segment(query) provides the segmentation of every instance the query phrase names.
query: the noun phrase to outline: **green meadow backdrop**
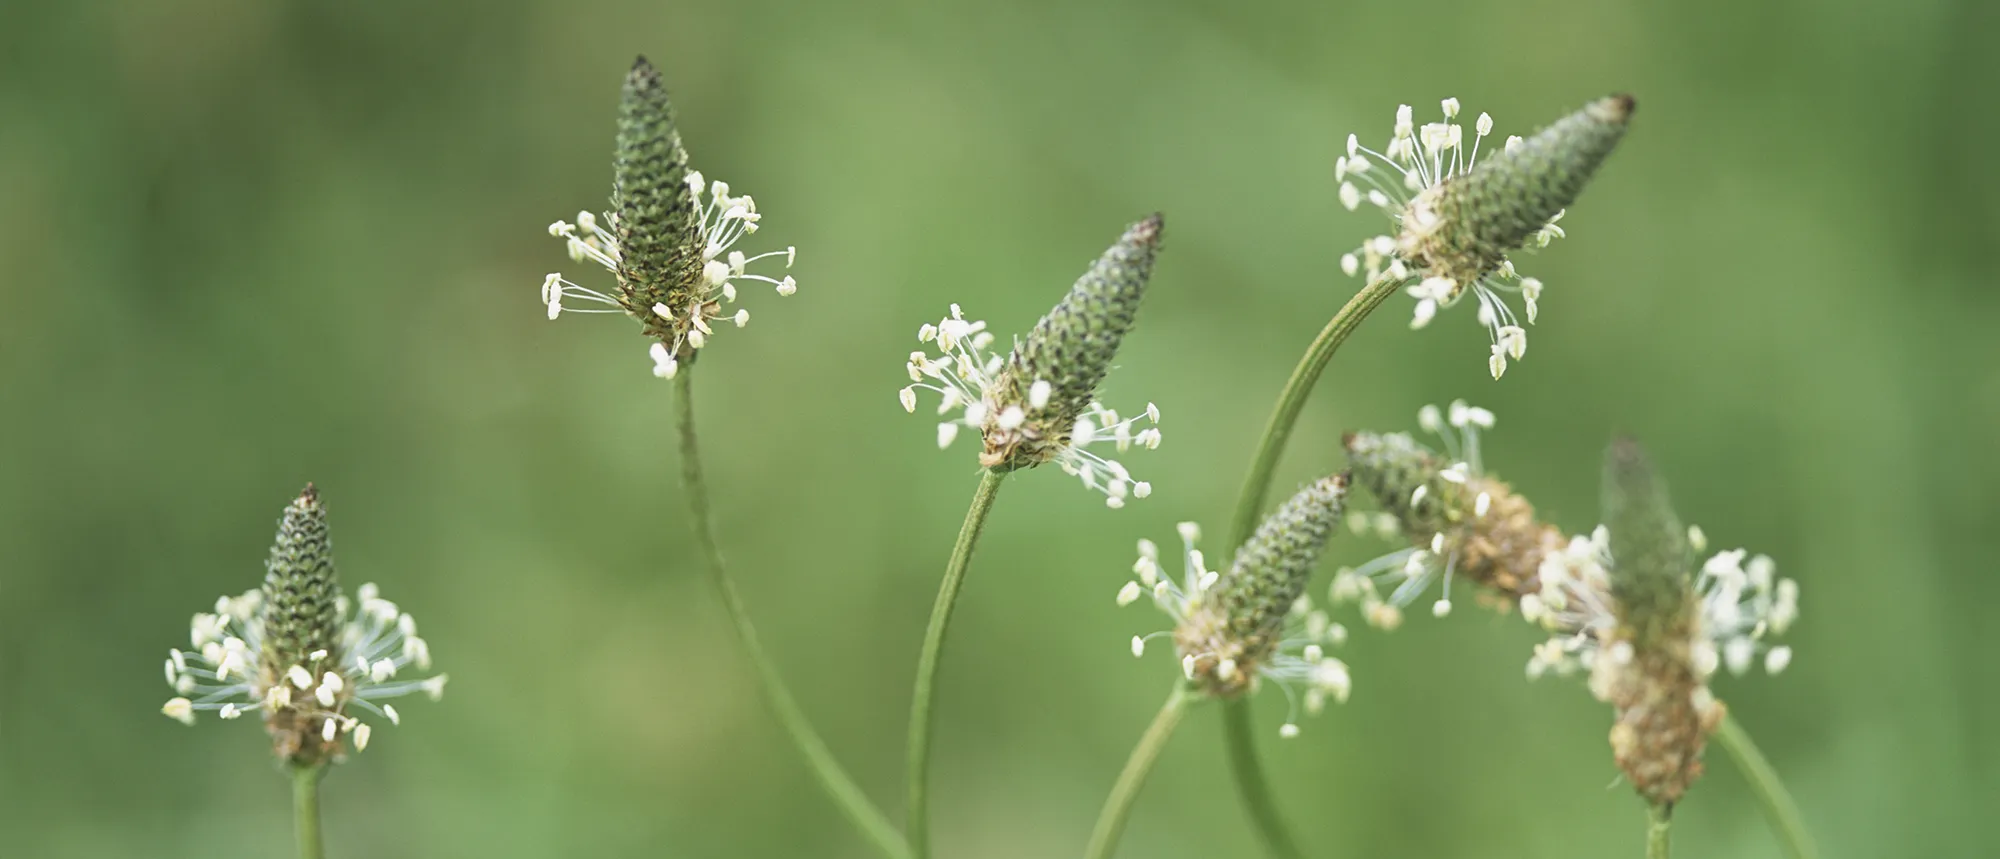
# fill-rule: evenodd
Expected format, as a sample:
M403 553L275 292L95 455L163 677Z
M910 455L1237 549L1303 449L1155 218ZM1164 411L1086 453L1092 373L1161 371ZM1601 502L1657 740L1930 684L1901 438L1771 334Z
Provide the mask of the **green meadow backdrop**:
M322 487L348 587L372 580L417 616L451 685L325 781L330 855L342 857L867 857L867 849L820 794L763 707L696 562L676 486L669 399L629 322L545 317L535 292L546 271L607 282L566 259L545 225L605 201L616 87L637 52L668 77L697 168L755 195L766 219L747 247L798 246L797 296L750 295L755 324L714 338L697 380L725 546L769 646L841 758L894 813L914 649L976 472L969 446L939 453L930 420L895 403L917 326L957 302L1001 332L1024 331L1128 221L1164 210L1167 244L1141 318L1103 395L1115 407L1161 406L1166 444L1126 460L1156 491L1118 512L1050 468L1011 480L976 559L945 664L935 796L940 856L993 859L1079 852L1106 789L1177 668L1165 653L1134 661L1126 641L1161 622L1112 603L1140 536L1169 541L1179 519L1221 527L1273 397L1303 345L1353 289L1337 258L1384 222L1338 205L1332 164L1349 131L1385 138L1399 101L1430 117L1445 95L1521 134L1607 91L1638 95L1633 131L1564 223L1570 237L1521 265L1548 285L1529 355L1496 384L1469 307L1412 333L1399 297L1350 341L1309 406L1279 488L1339 468L1342 430L1411 428L1419 405L1465 397L1498 413L1487 461L1569 530L1595 525L1600 446L1617 431L1649 443L1681 507L1716 543L1770 553L1804 588L1792 670L1716 688L1789 780L1828 857L1995 856L1989 811L2000 798L1992 530L2000 499L2000 302L1991 262L2000 229L1995 5L1981 0L1594 2L538 2L134 2L0 3L0 856L287 856L287 787L251 721L186 728L163 717L160 660L214 596L255 586L279 510L309 480ZM1280 744L1281 695L1256 702L1284 811L1318 857L1589 857L1638 855L1645 812L1609 763L1609 713L1576 682L1523 680L1532 631L1462 603L1463 611L1350 641L1355 696ZM1191 714L1137 807L1125 857L1252 856L1208 706ZM1736 770L1720 755L1678 815L1676 846L1688 857L1776 857L1777 848ZM1388 547L1344 538L1334 553L1351 564Z

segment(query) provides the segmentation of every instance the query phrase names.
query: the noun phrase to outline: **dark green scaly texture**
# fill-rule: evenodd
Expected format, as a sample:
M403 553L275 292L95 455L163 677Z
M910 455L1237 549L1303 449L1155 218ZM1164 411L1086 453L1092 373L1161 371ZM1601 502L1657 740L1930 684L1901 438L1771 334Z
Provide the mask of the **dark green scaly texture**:
M1018 396L1024 400L1033 381L1046 380L1054 386L1046 420L1065 429L1088 406L1109 369L1122 339L1132 327L1158 251L1163 218L1156 214L1132 226L1088 270L1057 305L1025 336L1012 357L1012 380Z
M1448 529L1466 505L1456 496L1465 490L1462 486L1440 479L1438 475L1449 463L1435 452L1416 442L1406 433L1384 434L1357 432L1344 437L1352 476L1358 486L1375 498L1384 511L1394 516L1406 534L1420 538ZM1410 500L1419 485L1430 486L1424 499L1414 504Z
M1666 485L1658 476L1642 447L1632 439L1621 439L1612 443L1606 453L1603 478L1603 516L1610 533L1612 563L1609 578L1621 621L1632 630L1635 645L1642 650L1681 630L1690 598L1690 552L1685 529L1672 508Z
M1494 153L1465 174L1441 185L1434 206L1444 225L1427 240L1426 255L1457 279L1477 278L1497 266L1506 253L1520 247L1559 212L1573 204L1600 165L1622 139L1635 103L1629 95L1605 97L1567 116L1509 150Z
M309 484L297 499L285 509L267 565L262 612L263 634L261 661L264 666L280 673L292 665L304 665L308 653L323 649L330 652L326 665L338 664L338 583L324 509L320 504L316 488Z
M622 257L618 277L621 297L627 311L647 324L648 333L659 337L667 324L651 311L654 304L663 304L684 317L698 287L703 260L695 198L687 184L688 158L677 130L671 106L659 72L643 56L638 58L625 79L620 100L611 203Z
M1349 476L1344 473L1320 479L1297 493L1264 521L1233 558L1228 574L1222 578L1216 598L1227 620L1229 635L1246 643L1246 649L1262 649L1280 638L1288 613L1304 589L1340 519Z

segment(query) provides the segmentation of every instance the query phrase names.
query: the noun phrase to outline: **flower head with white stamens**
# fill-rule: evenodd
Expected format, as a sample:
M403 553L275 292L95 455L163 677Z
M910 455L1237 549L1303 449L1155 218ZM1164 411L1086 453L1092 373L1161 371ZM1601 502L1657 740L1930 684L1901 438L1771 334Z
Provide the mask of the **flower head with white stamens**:
M1303 687L1304 710L1317 714L1329 699L1344 704L1352 688L1347 664L1325 652L1345 642L1347 631L1314 606L1303 590L1338 522L1346 487L1346 475L1333 475L1304 488L1264 521L1224 570L1211 569L1197 544L1201 532L1194 522L1179 524L1184 568L1178 580L1162 569L1157 545L1142 539L1132 581L1126 583L1116 599L1126 606L1146 596L1175 623L1174 629L1132 638L1132 653L1143 657L1149 639L1173 636L1184 680L1210 697L1235 697L1254 691L1262 679L1278 684L1294 707L1280 732L1285 738L1297 735L1298 687Z
M1564 232L1556 223L1625 132L1634 103L1629 95L1602 98L1529 138L1512 137L1481 161L1481 144L1494 128L1490 115L1481 112L1473 126L1473 140L1466 141L1456 98L1443 101L1444 121L1416 126L1410 105L1399 106L1391 138L1383 151L1366 147L1352 134L1335 166L1341 203L1353 211L1365 201L1388 215L1393 233L1373 237L1340 260L1344 273L1405 284L1416 302L1411 327L1423 328L1444 308L1471 294L1479 302L1478 320L1490 331L1489 370L1496 379L1526 352L1526 328L1501 295L1518 292L1525 302L1525 322L1532 325L1537 315L1542 282L1518 275L1508 254L1525 247L1543 247Z
M163 714L192 726L199 712L215 712L226 721L254 711L261 714L278 757L306 766L344 757L343 738L351 740L355 751L365 748L373 732L361 717L373 713L398 724L400 715L382 700L422 692L434 700L442 696L446 675L427 676L432 662L426 640L418 635L415 620L367 583L358 590L358 605L339 593L323 511L316 490L310 486L284 511L263 588L218 600L214 611L193 615L189 650L170 649L164 676L177 695L162 707Z
M735 307L741 288L767 287L786 297L796 292L796 282L790 275L774 276L779 261L789 270L796 257L794 247L750 255L734 248L738 241L757 231L762 216L749 195L733 195L729 184L690 170L659 72L641 56L625 81L619 118L612 210L602 215L579 211L575 224L558 220L548 228L551 235L564 240L572 260L599 264L616 275L616 288L607 294L551 273L543 280L541 298L552 321L564 312L621 313L640 321L644 334L655 342L649 347L656 375L669 379L724 325L745 326L749 311ZM565 302L582 302L596 307L572 308Z
M1527 666L1528 677L1587 672L1592 696L1613 706L1618 716L1610 738L1617 763L1641 794L1654 803L1675 803L1699 775L1706 736L1719 725L1726 711L1708 685L1719 668L1743 675L1760 662L1767 673L1779 673L1791 662L1791 649L1767 643L1797 619L1798 585L1791 579L1778 579L1772 559L1737 549L1716 553L1694 570L1691 559L1706 551L1706 537L1699 528L1682 528L1672 511L1663 486L1637 445L1620 441L1607 457L1605 516L1612 523L1547 555L1538 576L1540 591L1521 600L1523 617L1548 629L1552 638L1537 646Z
M1461 575L1479 587L1478 599L1503 610L1536 588L1535 575L1546 553L1563 546L1561 531L1536 519L1532 505L1507 484L1485 471L1480 448L1481 431L1495 426L1493 413L1460 400L1443 409L1428 405L1418 412L1418 426L1439 440L1443 451L1433 450L1404 433L1351 433L1344 439L1356 484L1375 497L1383 511L1358 523L1357 532L1373 531L1408 542L1408 547L1336 573L1330 594L1333 602L1358 602L1364 618L1373 626L1390 630L1401 624L1404 609L1424 596L1440 578L1444 584L1430 612L1441 617L1451 613L1451 581Z
M1109 507L1122 507L1128 498L1146 498L1151 484L1135 480L1122 464L1090 449L1109 447L1122 454L1135 446L1155 449L1161 441L1158 407L1150 403L1139 413L1125 417L1097 402L1097 389L1109 370L1123 336L1131 329L1157 253L1162 222L1158 214L1132 226L1076 283L1067 295L1008 353L994 349L996 339L983 321L966 319L958 304L952 304L948 317L918 329L919 342L936 345L939 355L914 350L905 366L911 382L897 396L905 411L916 412L920 390L939 394L937 444L948 448L965 427L980 434L980 465L1002 472L1055 462L1090 488L1105 494Z

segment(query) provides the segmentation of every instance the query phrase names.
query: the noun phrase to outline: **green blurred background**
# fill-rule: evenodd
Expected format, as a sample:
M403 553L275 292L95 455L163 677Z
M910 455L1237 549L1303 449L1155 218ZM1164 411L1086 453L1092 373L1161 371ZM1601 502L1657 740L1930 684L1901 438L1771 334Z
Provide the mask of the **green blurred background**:
M333 856L868 856L769 720L697 566L675 486L669 399L628 322L590 317L547 322L535 290L547 270L602 286L605 275L568 262L544 225L604 200L616 86L639 51L666 71L697 167L755 195L767 217L751 248L799 247L797 297L750 296L756 323L705 352L699 384L725 543L767 641L842 759L894 814L913 651L975 474L969 446L937 452L931 424L894 403L916 327L956 301L1003 332L1024 330L1129 220L1163 209L1168 248L1106 400L1163 407L1166 445L1127 460L1156 493L1118 512L1049 469L1010 481L977 559L944 668L936 811L942 856L1058 856L1078 852L1112 777L1176 670L1164 653L1133 661L1125 642L1156 618L1112 605L1137 540L1194 518L1219 531L1270 403L1301 347L1353 288L1336 259L1383 223L1337 205L1331 164L1349 130L1382 138L1399 101L1430 117L1447 94L1520 134L1610 90L1638 94L1634 131L1565 223L1571 237L1522 266L1549 284L1531 355L1495 384L1469 308L1412 333L1401 297L1349 342L1307 412L1279 488L1338 467L1342 429L1410 427L1417 406L1464 396L1499 413L1487 460L1570 530L1594 525L1599 446L1617 430L1649 442L1684 512L1718 543L1771 553L1805 588L1792 671L1717 687L1788 778L1829 857L1997 855L1973 815L2000 801L1992 608L2000 381L1991 254L2000 233L1992 2L1082 3L490 2L457 5L192 0L0 4L0 856L285 856L289 843L286 789L254 724L165 720L159 659L214 596L255 586L279 508L309 479L324 489L349 587L371 579L418 616L452 685L325 783ZM1278 695L1257 702L1283 806L1317 856L1476 857L1637 856L1644 812L1608 761L1608 714L1578 683L1521 679L1533 635L1521 623L1470 610L1352 641L1355 698L1280 745ZM1253 842L1227 784L1214 707L1203 707L1176 737L1137 810L1123 856L1249 855ZM1678 817L1681 856L1770 857L1778 851L1736 769L1718 755ZM1349 562L1385 547L1352 539L1336 549Z

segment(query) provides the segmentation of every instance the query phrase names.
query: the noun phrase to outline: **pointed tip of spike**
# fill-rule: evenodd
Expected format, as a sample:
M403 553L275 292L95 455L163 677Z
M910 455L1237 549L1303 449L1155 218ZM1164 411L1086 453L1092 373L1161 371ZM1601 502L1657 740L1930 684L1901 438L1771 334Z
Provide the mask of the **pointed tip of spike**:
M308 504L317 502L319 491L314 483L308 482L298 497L300 503Z
M1157 244L1164 225L1164 218L1163 213L1156 212L1146 218L1132 225L1127 232L1127 240L1134 243Z
M661 85L661 76L657 68L643 55L637 55L627 77L627 86L637 89L652 89Z
M1612 121L1619 122L1627 121L1636 108L1636 100L1631 94L1619 93L1607 97L1599 101L1599 105L1606 118Z

